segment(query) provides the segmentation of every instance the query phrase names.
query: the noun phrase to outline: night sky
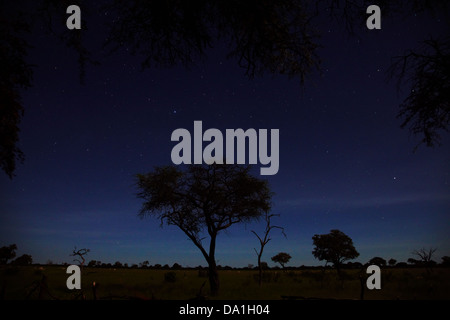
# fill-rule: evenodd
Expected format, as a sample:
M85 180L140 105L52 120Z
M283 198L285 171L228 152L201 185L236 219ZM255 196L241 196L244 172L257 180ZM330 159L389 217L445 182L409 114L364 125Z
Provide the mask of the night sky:
M20 146L26 157L24 164L19 166L12 181L3 172L0 176L0 246L17 243L17 255L31 254L34 262L72 263L71 253L74 247L91 249L85 259L133 264L147 260L152 264L206 265L204 258L183 232L172 226L160 228L159 219L137 217L142 202L136 197L135 174L150 172L154 166L171 164L171 133L178 128L185 128L192 132L195 119L203 121L203 129L280 129L280 167L277 175L265 176L274 192L272 213L281 214L271 222L285 228L286 238L276 228L271 232L272 241L266 246L262 260L274 266L270 258L281 250L293 256L288 266L323 265L312 256L312 236L339 229L351 237L360 255L355 261L364 263L374 256L406 262L414 249L437 247L435 261L450 253L450 190L449 186L450 138L444 134L441 147L429 148L422 145L414 154L419 138L400 128L401 120L396 118L400 104L407 94L407 87L398 93L395 81L388 81L387 70L393 57L418 46L420 41L443 34L449 24L427 13L403 18L382 18L382 29L370 31L356 25L358 36L349 36L341 26L326 19L320 24L322 73L314 72L301 87L299 79L269 74L249 80L235 59L226 60L226 52L220 43L208 52L208 59L189 69L183 67L140 69L142 57L128 54L126 47L113 55L101 57L101 66L87 66L85 84L80 84L76 54L49 35L36 29L29 40L34 46L28 57L29 62L35 64L33 86L21 95L26 112L21 124ZM265 224L261 221L245 225L235 225L218 235L216 255L218 264L240 267L258 263L254 250L260 243L250 230L262 233ZM97 44L105 33L94 24L85 32L90 43ZM255 168L255 174L259 174L259 163Z

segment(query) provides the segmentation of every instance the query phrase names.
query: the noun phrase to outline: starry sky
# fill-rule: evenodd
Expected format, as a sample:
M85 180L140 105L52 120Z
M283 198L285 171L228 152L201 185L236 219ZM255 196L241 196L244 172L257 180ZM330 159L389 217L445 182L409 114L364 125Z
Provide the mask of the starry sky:
M102 57L100 66L87 67L85 83L80 84L75 53L44 32L36 29L29 40L35 46L29 53L29 61L35 64L33 86L21 95L26 112L21 124L20 145L26 157L24 164L18 166L15 178L11 180L4 174L0 175L0 246L17 243L17 254L31 254L34 262L72 262L71 253L74 247L91 249L85 259L133 264L147 260L152 264L207 265L201 253L180 230L172 226L161 227L157 219L137 217L142 202L136 197L135 174L151 171L154 166L171 164L171 133L178 128L185 128L192 132L194 120L203 120L203 128L234 129L280 129L280 167L277 175L265 176L274 192L272 213L281 214L271 222L285 228L286 238L275 228L261 260L275 266L270 257L283 250L293 256L288 266L323 265L312 256L312 236L339 229L351 237L360 255L355 261L364 263L375 256L406 262L414 249L437 247L435 261L450 253L450 190L449 186L450 138L443 135L442 146L437 148L422 147L412 152L419 139L400 127L401 121L395 117L409 88L397 92L395 81L388 81L387 72L392 57L403 53L428 37L442 35L448 25L438 17L426 13L406 17L382 19L382 30L357 30L358 36L349 36L339 24L326 19L320 23L322 72L314 72L301 87L298 79L269 75L248 79L235 60L228 60L221 42L207 53L208 59L187 70L183 67L140 69L141 57L128 54L126 47L114 54ZM219 234L216 255L218 264L240 267L258 263L254 249L260 244L250 230L263 233L263 221L244 225L236 225ZM102 36L101 27L96 30L95 26L83 31L92 43Z

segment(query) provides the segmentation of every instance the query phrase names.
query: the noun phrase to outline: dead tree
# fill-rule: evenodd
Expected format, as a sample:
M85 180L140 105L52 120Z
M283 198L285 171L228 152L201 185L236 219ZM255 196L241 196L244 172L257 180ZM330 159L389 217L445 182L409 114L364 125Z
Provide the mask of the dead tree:
M77 248L75 247L72 254L69 256L79 256L81 259L82 260L76 259L73 260L79 262L81 268L82 267L83 267L85 262L84 255L86 255L89 251L90 253L90 249L87 249L85 248L77 250Z
M252 229L252 232L258 239L260 243L260 248L258 252L255 247L254 249L258 257L258 261L259 277L258 279L260 287L262 284L262 270L261 259L265 245L272 239L269 236L270 231L274 228L282 229L282 233L286 238L286 234L284 232L284 228L279 226L272 226L270 221L273 216L280 216L276 214L268 214L268 212L266 212L265 217L266 225L264 233L264 237L262 238L254 231Z
M417 256L421 259L419 261L424 265L427 273L432 273L432 268L434 264L432 257L435 252L438 248L432 248L428 249L422 248L421 249L412 251L412 254Z

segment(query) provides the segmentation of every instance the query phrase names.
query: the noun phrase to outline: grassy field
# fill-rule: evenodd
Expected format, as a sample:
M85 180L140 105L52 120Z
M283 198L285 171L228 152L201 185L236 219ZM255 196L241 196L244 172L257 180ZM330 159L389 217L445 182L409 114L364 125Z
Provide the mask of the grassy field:
M5 299L39 299L39 291L43 299L80 299L82 293L85 299L94 299L92 285L95 280L97 287L97 299L160 299L164 300L189 299L195 298L200 292L208 297L209 286L205 271L187 269L177 270L84 268L81 276L82 290L68 290L66 286L66 266L37 266L15 267L3 266L0 271L1 296ZM213 299L260 300L278 300L283 298L359 299L361 290L358 270L344 270L342 277L338 278L335 270L269 270L265 272L262 287L258 286L257 271L249 270L220 270L220 294ZM386 268L381 271L381 290L364 290L364 299L450 299L450 268L435 268L431 274L420 268L392 269ZM45 277L45 282L41 281Z

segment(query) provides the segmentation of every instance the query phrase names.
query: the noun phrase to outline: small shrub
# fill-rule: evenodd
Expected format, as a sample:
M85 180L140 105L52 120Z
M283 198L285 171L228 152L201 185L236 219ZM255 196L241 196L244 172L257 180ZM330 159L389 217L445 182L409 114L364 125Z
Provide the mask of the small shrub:
M35 275L39 275L39 276L43 274L43 270L41 269L35 269L33 273Z
M200 269L198 271L198 277L204 278L208 277L208 270Z
M298 274L294 271L290 270L291 271L286 272L286 276L290 277L291 278L295 278L297 275Z
M165 282L169 282L171 283L176 282L177 278L176 280L176 272L170 271L171 272L166 272L164 275L164 280Z
M15 267L8 267L4 270L4 274L8 276L13 275L14 275L18 274L20 270L18 269L20 268L13 266Z
M356 279L358 277L356 277L350 273L342 270L338 275L338 279L342 281L347 281Z
M280 273L274 272L276 273L270 272L263 272L262 275L262 282L268 283L272 282L276 282L278 281L280 277ZM259 281L259 274L254 274L253 277L255 281Z
M302 271L301 275L300 276L304 278L311 279L315 281L323 281L325 277L325 274L321 271Z

